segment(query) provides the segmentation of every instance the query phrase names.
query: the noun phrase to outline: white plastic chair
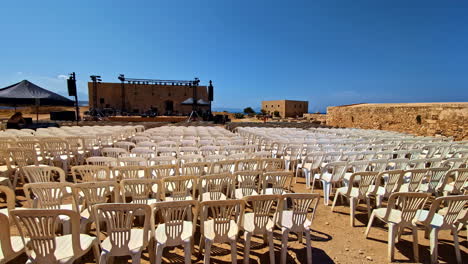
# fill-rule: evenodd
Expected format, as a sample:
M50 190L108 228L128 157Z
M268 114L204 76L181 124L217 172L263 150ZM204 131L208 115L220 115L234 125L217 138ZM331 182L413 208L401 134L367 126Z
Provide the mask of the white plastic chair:
M151 206L153 210L153 215L159 213L161 214L162 222L155 227L154 219L152 222L154 232L154 236L156 244L156 264L160 264L162 260L163 250L166 247L171 247L183 244L184 246L185 264L191 263L191 261L193 238L195 232L199 205L198 201L194 200L187 200L185 201L171 201L155 203Z
M319 194L306 194L296 193L294 194L282 194L279 206L278 205L279 211L277 219L277 225L282 231L281 263L282 264L286 264L287 250L287 245L290 231L298 234L302 244L302 234L305 233L306 237L307 263L312 264L312 253L311 236L310 232L317 206L320 198ZM288 206L289 203L292 206Z
M239 221L242 219L244 210L244 200L226 200L222 201L205 201L200 204L201 209L200 216L201 237L200 240L200 253L205 249L204 264L210 264L211 248L213 243L230 243L231 247L231 260L233 264L237 263L237 237L239 229Z
M21 236L11 236L10 229L10 219L5 214L0 214L0 263L6 263L14 259L23 253L24 253L25 249Z
M80 216L75 212L70 210L54 209L16 209L11 211L11 213L16 225L21 227L19 231L23 241L29 261L33 263L58 263L63 264L68 263L72 263L93 248L96 263L99 263L99 247L97 238L84 234L80 234ZM71 224L71 234L68 234L60 236L56 234L59 218L67 217Z
M333 212L337 201L339 196L343 196L347 198L350 202L350 225L354 227L355 212L358 205L361 200L365 200L367 207L368 217L370 217L371 211L370 197L372 197L377 190L373 188L373 184L380 181L380 178L378 172L358 172L352 174L350 178L350 182L354 182L355 177L360 177L358 187L354 187L351 184L345 187L338 188L335 195L331 210Z
M263 173L260 177L260 186L262 194L284 194L290 191L293 176L294 176L293 172L281 171L274 172L267 172Z
M224 200L229 199L233 197L235 178L232 174L225 173L223 174L213 174L199 177L198 187L199 185L199 195L200 201L220 200Z
M132 263L140 263L142 252L148 245L151 234L150 230L151 206L144 204L129 204L115 203L111 204L98 204L93 207L94 215L97 216L97 222L106 222L106 236L102 241L98 240L102 250L99 263L103 264L107 263L109 257L114 256L126 256L130 255L132 259ZM136 217L142 215L145 217L143 228L133 228L133 224ZM96 233L101 234L101 228L99 224L96 225Z
M159 201L159 190L160 180L148 179L125 179L120 182L120 188L122 195L122 199L125 203L127 198L130 198L130 203L146 204L150 205Z
M453 235L455 252L457 261L460 264L462 263L462 258L460 252L458 234L458 220L465 218L468 213L468 211L465 207L468 202L468 195L458 195L460 196L439 197L433 202L429 210L422 210L418 212L417 219L413 220L413 225L421 225L430 230L430 241L431 263L438 263L438 233L443 230L451 230ZM441 204L443 204L445 208L440 209Z
M245 242L244 249L244 262L245 264L249 263L250 242L253 235L262 235L268 237L269 249L270 263L274 264L275 262L273 232L276 220L275 218L277 215L274 207L278 208L281 199L281 195L254 195L252 196L245 196L243 199L247 206L252 206L252 212L246 212L244 213L241 227L244 231Z
M330 195L332 191L332 185L339 183L343 180L346 170L348 167L347 162L339 161L337 162L331 162L326 165L322 170L320 174L315 174L313 179L312 186L312 192L313 192L316 179L319 180L323 183L324 202L325 205L328 205Z
M379 208L373 210L365 232L366 239L368 236L373 222L376 217L387 224L389 229L388 236L388 261L392 263L394 259L395 239L406 228L412 229L414 258L417 263L419 261L419 257L417 235L417 228L411 223L416 216L418 210L422 209L430 194L426 193L402 192L391 194L389 200L387 208Z
M263 173L262 171L239 171L241 172L237 172L233 175L235 175L236 184L234 192L234 197L237 199L241 199L246 196L253 195L258 195L259 191L260 177Z

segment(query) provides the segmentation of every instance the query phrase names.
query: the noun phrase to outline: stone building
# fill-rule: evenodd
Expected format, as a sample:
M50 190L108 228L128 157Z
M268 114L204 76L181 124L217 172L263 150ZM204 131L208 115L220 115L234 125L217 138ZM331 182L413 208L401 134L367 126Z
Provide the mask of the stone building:
M273 115L275 111L278 111L281 117L291 117L302 116L303 114L308 112L308 101L283 100L275 100L271 101L262 101L262 109L268 113Z
M427 136L441 135L454 137L457 140L468 139L468 103L401 103L399 104L364 104L330 107L327 108L327 125L339 127L350 127L370 129L377 129L404 132L416 135Z
M95 94L93 82L88 82L89 102L90 107L94 107L99 109L108 108L112 108L126 112L143 113L151 109L155 110L161 115L186 115L191 113L193 105L181 103L185 101L190 101L193 96L193 86L178 85L152 84L125 83L122 90L122 83L96 83L97 88ZM210 110L207 86L197 86L197 101L201 103L205 103L205 105L198 105L198 109L202 111L206 111Z

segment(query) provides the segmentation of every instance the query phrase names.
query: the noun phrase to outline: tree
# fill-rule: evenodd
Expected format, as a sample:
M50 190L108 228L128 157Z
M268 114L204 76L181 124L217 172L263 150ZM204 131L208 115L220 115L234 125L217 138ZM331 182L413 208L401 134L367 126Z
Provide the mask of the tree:
M259 111L263 114L261 115L266 115L267 113L268 112L264 109L262 109Z
M274 113L273 113L275 117L280 117L280 115L279 111L274 111Z
M243 119L244 117L245 116L241 113L235 113L234 116L236 119Z
M255 111L250 107L248 107L244 109L243 112L247 114L255 114Z

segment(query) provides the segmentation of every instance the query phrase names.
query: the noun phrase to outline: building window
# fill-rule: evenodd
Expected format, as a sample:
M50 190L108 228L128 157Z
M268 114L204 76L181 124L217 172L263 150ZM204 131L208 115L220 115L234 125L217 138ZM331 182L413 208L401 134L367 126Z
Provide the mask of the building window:
M416 120L417 124L421 124L422 122L422 120L421 115L417 115Z
M277 106L280 107L280 105Z
M169 91L168 96L171 96L171 93Z

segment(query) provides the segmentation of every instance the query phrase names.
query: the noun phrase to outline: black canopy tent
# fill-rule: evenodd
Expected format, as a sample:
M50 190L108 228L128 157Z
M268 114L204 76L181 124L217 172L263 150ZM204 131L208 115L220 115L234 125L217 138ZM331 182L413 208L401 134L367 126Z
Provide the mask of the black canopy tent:
M73 106L74 102L73 101L55 93L38 86L37 85L26 80L22 81L4 88L0 89L0 105L17 107L18 106Z

